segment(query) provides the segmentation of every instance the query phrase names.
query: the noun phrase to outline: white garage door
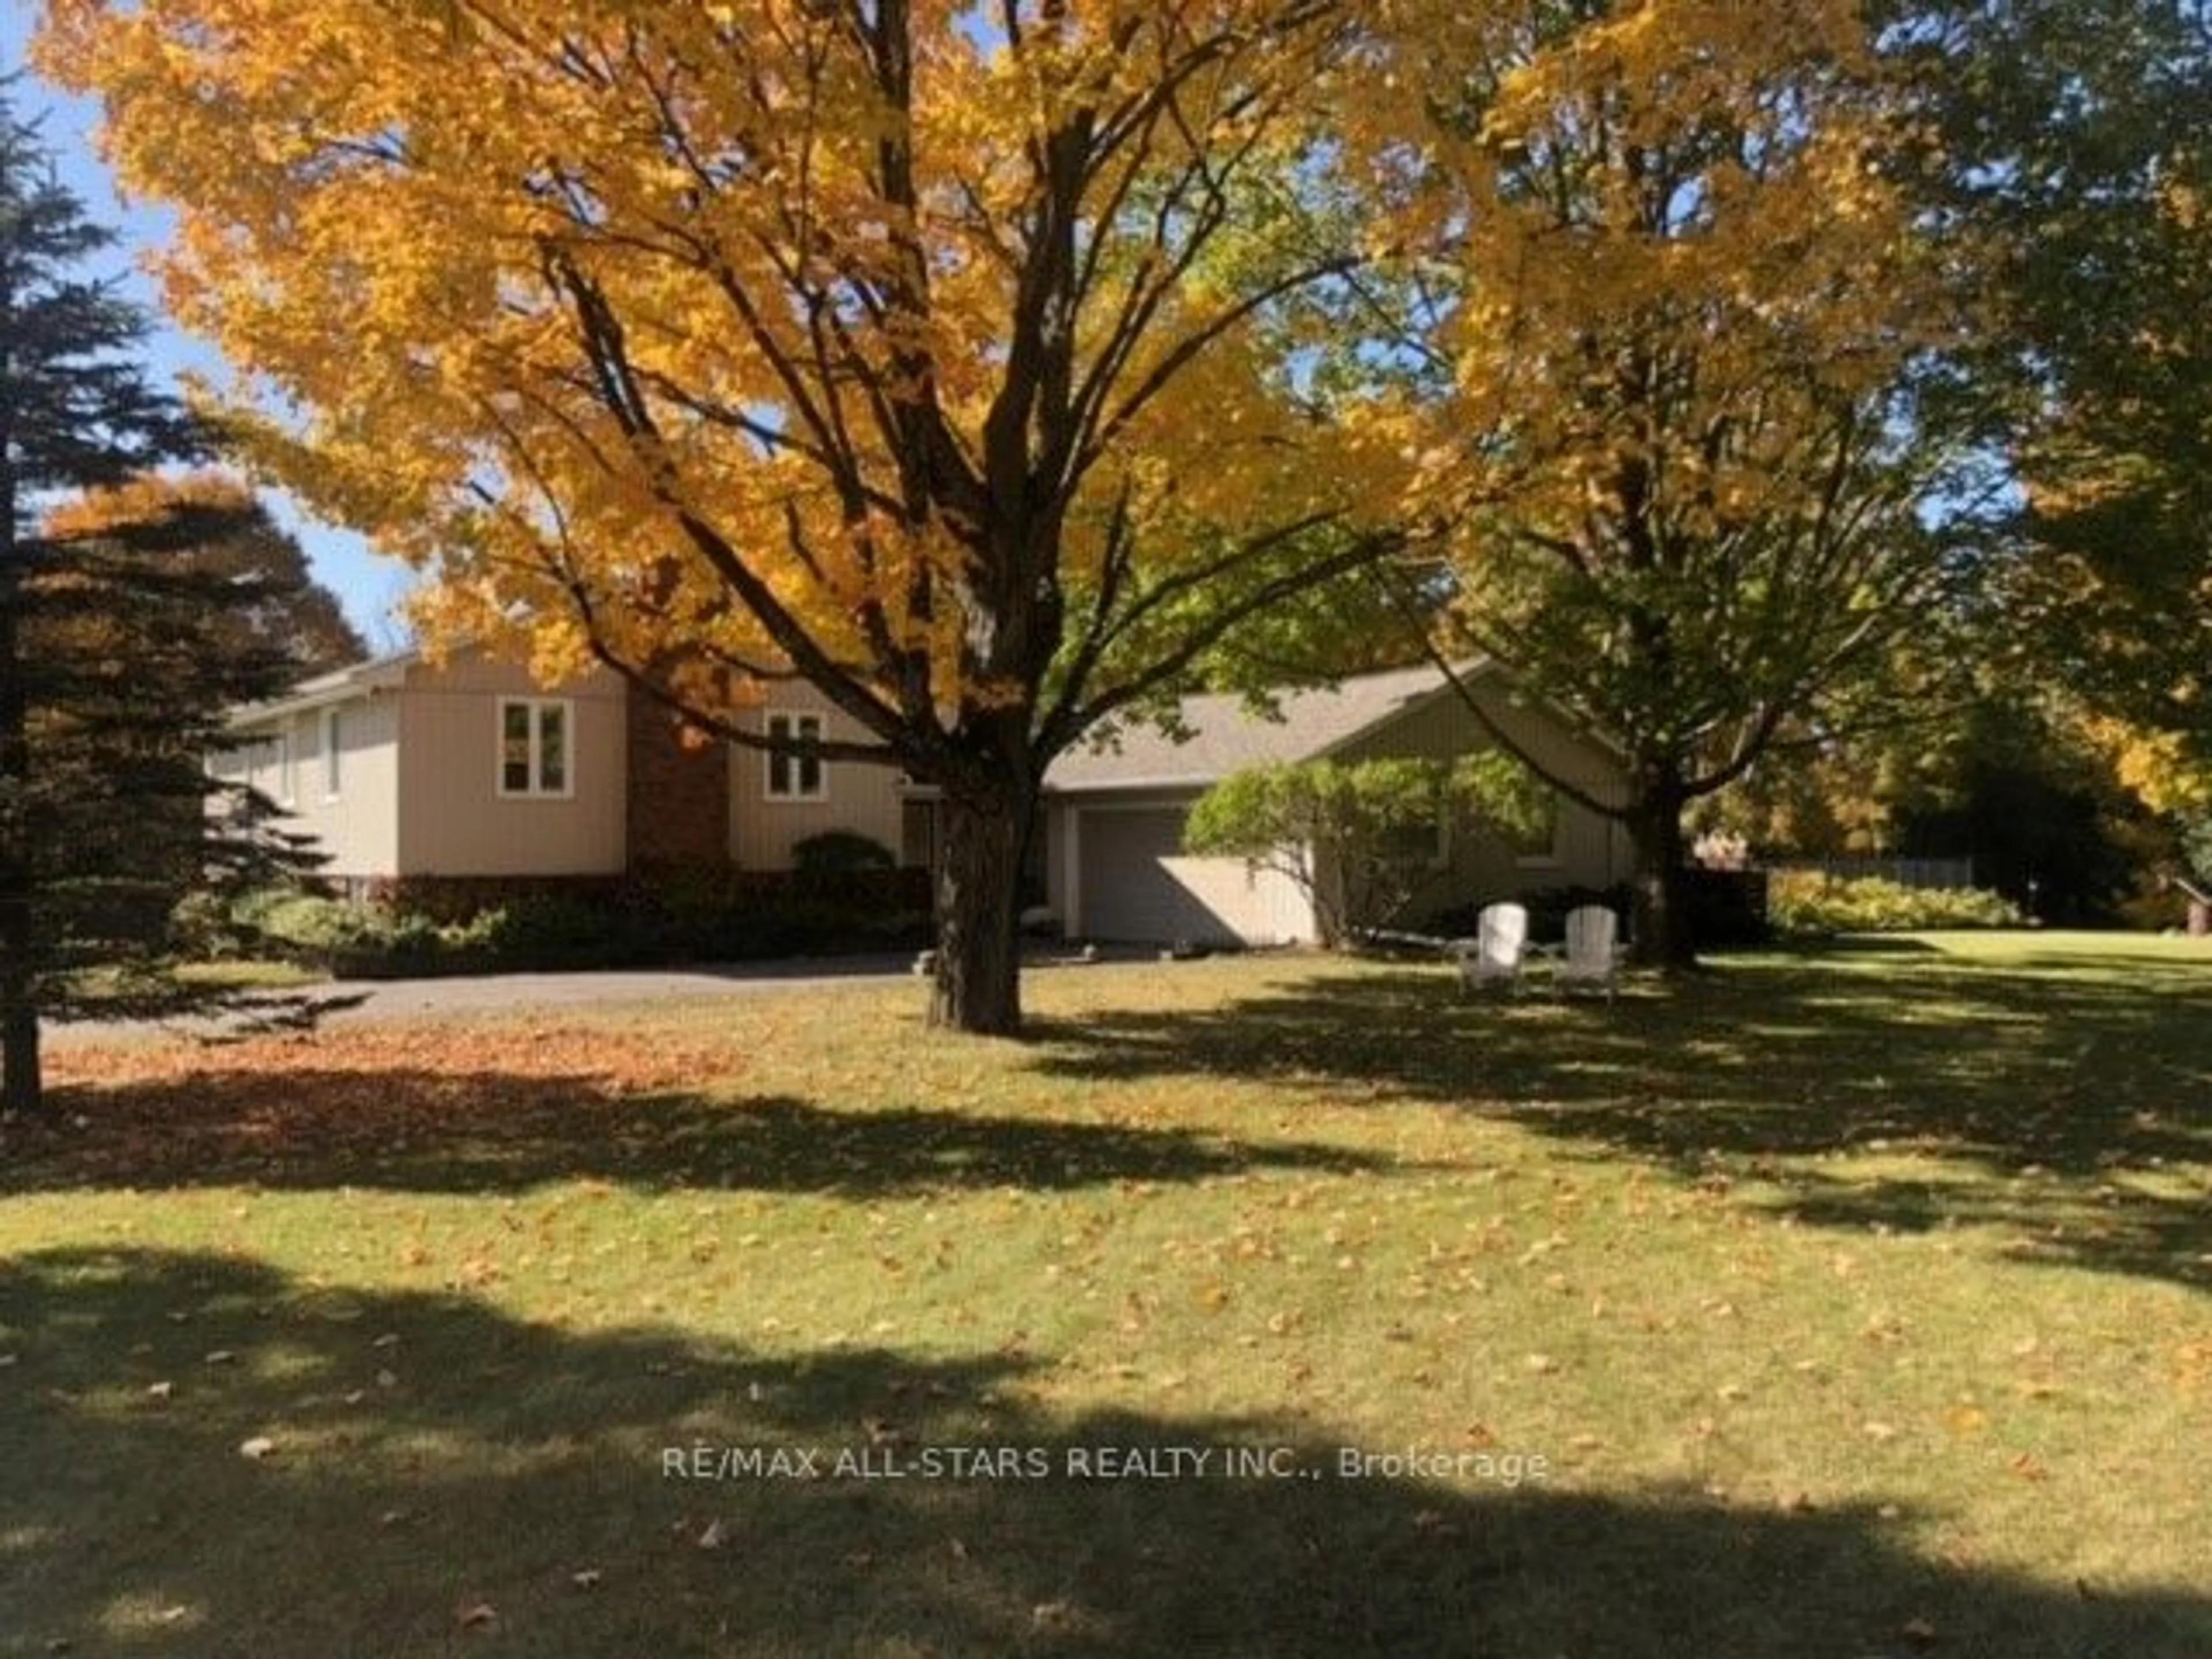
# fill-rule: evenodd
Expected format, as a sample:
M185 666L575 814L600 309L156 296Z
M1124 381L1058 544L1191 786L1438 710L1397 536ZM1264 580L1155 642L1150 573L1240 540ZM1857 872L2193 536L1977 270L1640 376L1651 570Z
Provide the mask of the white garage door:
M1252 871L1242 860L1188 857L1180 848L1184 811L1179 808L1090 808L1078 813L1080 933L1084 937L1110 941L1270 944L1311 937L1310 912L1293 884L1281 876Z

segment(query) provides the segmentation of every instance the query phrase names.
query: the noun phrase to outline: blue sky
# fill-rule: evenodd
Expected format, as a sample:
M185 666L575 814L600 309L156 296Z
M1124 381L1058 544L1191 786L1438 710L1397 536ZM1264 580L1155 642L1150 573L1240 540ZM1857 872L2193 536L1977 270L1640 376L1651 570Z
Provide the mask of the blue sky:
M124 276L126 291L149 310L158 327L150 343L149 360L158 376L169 380L190 368L220 380L226 373L221 358L204 343L178 331L161 312L157 290L135 267L146 251L160 246L167 235L167 217L149 207L123 204L96 153L97 106L64 95L26 71L12 88L13 102L21 117L42 117L41 134L56 158L63 180L84 201L90 218L118 231L122 242L110 256L113 274ZM269 505L306 547L316 577L338 594L349 617L374 649L386 649L403 637L392 609L414 580L406 566L374 554L357 535L305 519L289 501L272 495ZM30 0L0 0L0 70L21 66L39 8Z

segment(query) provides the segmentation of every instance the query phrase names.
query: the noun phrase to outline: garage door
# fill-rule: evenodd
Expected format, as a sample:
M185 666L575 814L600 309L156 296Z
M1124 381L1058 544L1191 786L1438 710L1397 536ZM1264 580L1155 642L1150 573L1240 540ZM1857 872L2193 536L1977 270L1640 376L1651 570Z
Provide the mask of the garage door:
M1188 857L1180 850L1184 809L1177 808L1089 808L1079 812L1079 930L1085 937L1111 941L1264 944L1310 936L1310 914L1293 885L1282 877L1252 871L1242 860Z

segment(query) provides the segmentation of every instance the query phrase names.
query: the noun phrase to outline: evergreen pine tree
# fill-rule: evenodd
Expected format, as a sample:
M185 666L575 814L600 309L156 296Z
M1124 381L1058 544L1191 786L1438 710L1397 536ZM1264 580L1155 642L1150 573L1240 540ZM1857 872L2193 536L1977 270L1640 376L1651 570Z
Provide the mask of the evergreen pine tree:
M211 782L204 759L224 742L223 710L280 689L290 669L283 651L243 635L228 619L268 599L266 575L234 573L191 556L192 549L238 532L234 507L164 500L143 515L67 528L52 510L68 495L120 484L196 447L191 422L172 399L151 386L139 358L149 324L106 281L78 273L114 239L58 181L37 130L0 94L0 1112L35 1110L41 1103L40 1021L100 1015L153 1018L241 1004L240 994L179 979L194 916L216 914L222 891L305 863L299 843L272 829L270 802Z

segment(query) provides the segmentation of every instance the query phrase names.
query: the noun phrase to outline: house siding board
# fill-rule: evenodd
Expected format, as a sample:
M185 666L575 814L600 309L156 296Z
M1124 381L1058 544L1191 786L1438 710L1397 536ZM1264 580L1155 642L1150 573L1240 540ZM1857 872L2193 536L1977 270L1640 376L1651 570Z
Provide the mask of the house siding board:
M410 876L507 877L617 874L625 867L627 775L625 689L618 678L602 669L549 690L521 667L477 656L461 656L439 669L418 665L398 695L398 873ZM560 698L571 704L573 725L568 794L561 797L503 797L498 791L499 712L502 697Z
M835 830L866 836L896 856L902 844L904 794L895 767L844 762L825 763L825 794L819 799L769 799L767 752L732 745L729 751L729 854L738 868L772 871L791 869L794 846L811 836ZM866 735L812 686L794 683L773 687L763 706L745 712L742 722L747 730L763 732L770 713L822 715L824 741L866 741Z
M336 712L340 747L339 792L334 799L326 793L327 759L323 745L325 710L311 709L247 728L238 734L252 744L281 735L289 746L293 793L283 828L289 833L313 836L325 860L315 873L327 879L374 878L398 873L398 836L393 803L398 766L398 708L389 696L362 696L329 705ZM232 776L243 757L219 763L217 776Z

